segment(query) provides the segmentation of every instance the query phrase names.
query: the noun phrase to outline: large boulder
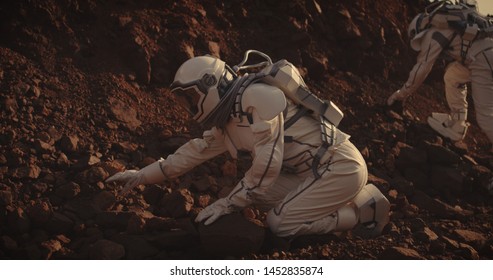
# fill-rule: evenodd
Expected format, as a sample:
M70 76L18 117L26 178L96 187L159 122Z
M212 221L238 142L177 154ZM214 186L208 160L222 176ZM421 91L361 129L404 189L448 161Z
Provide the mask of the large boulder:
M198 228L201 244L206 253L216 256L224 257L227 256L239 256L258 252L263 244L266 232L265 228L247 219L242 215L238 213L233 213L235 214L226 215L222 217L215 222L206 226L202 223Z

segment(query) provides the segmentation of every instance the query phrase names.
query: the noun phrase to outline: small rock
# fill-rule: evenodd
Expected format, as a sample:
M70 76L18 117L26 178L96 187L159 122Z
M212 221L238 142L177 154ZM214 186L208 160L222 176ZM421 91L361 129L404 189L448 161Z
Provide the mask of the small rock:
M197 206L203 208L207 207L211 202L212 199L210 195L206 194L207 195L198 195L195 200L196 207Z
M116 198L114 194L108 191L103 191L94 196L93 201L95 208L100 210L103 211L107 211L109 210L114 206L116 202Z
M117 160L115 160L113 161L103 162L101 165L102 168L111 176L117 173L117 172L121 172L125 170L125 164Z
M223 176L227 176L235 178L237 177L237 162L235 161L227 160L221 167L221 168Z
M147 203L153 205L153 204L157 204L163 197L166 193L166 189L158 185L152 184L148 185L145 185L142 194L146 202Z
M25 178L36 179L38 178L41 172L41 168L39 167L35 164L30 164L29 166L25 166L14 169L12 176L16 178L21 178L21 179Z
M13 197L11 191L7 190L0 190L0 206L7 206L11 204L13 200Z
M50 220L53 214L53 210L49 202L45 201L38 201L40 200L36 201L27 208L27 213L33 224L39 226L44 224Z
M209 53L214 56L218 58L220 58L220 47L218 43L213 41L209 41L208 43Z
M458 249L459 247L459 242L450 238L443 236L441 236L440 239L445 243L447 248L454 250Z
M116 119L122 122L132 131L133 131L142 124L140 120L137 119L137 111L123 102L115 98L111 98L109 99L110 105L110 109Z
M438 239L438 235L429 228L427 227L425 227L422 231L418 231L413 234L414 238L422 242L426 242L428 243L430 242Z
M126 230L127 233L132 234L141 234L145 232L146 222L144 218L138 215L134 215L129 219L128 224Z
M64 135L59 141L60 148L63 152L68 153L72 153L77 151L78 147L79 138L75 135L67 136L69 135Z
M45 260L46 259L51 259L51 258L53 254L54 253L62 249L62 246L59 240L57 240L51 239L53 240L48 240L41 243L41 249Z
M412 232L424 231L426 227L427 227L425 222L420 218L416 218L416 219L411 220L411 225L410 225Z
M193 187L200 192L206 191L207 190L212 186L217 186L217 183L214 177L210 176L205 176L198 180L195 180L192 184Z
M134 143L123 141L125 142L122 142L114 143L112 147L113 147L118 151L127 154L129 154L136 151L138 147L138 145Z
M166 218L157 216L154 216L149 218L145 218L146 224L146 230L150 232L155 231L169 231L175 228L177 228L177 224L175 219L170 218Z
M471 246L467 244L461 243L459 245L460 256L461 254L465 259L474 260L479 260L479 255L477 251Z
M486 237L481 233L475 232L475 231L459 229L455 229L457 230L454 230L454 234L457 236L458 240L471 245L474 247L479 249L482 245L486 243Z
M35 86L31 86L29 92L35 96L37 99L41 94L41 89L40 91L39 87Z
M81 188L80 185L74 182L69 182L56 188L55 193L57 195L65 199L70 199L75 197L81 192Z
M35 140L34 145L35 148L38 153L45 154L49 154L55 151L55 148L51 145L50 144L38 139L39 140Z
M242 212L244 217L248 220L253 219L257 218L256 217L256 215L253 209L249 207L245 208L244 208Z
M21 234L25 233L29 231L31 227L31 222L24 210L20 207L15 207L17 208L7 209L7 230L17 234Z
M88 183L95 183L103 181L107 178L109 177L109 175L107 171L101 167L91 167L90 169L83 172L82 175L83 180Z
M70 162L68 158L64 153L60 153L57 159L57 165L63 168L66 168L70 166Z
M132 212L128 212L108 211L103 211L105 212L98 213L96 216L96 223L101 226L109 227L113 227L118 229L121 230L126 230L128 223L128 222L133 215L136 215Z
M182 189L175 191L170 194L165 196L159 203L160 207L164 210L164 216L170 216L168 217L178 218L187 216L190 211L193 207L194 201L193 197L189 190L185 189Z

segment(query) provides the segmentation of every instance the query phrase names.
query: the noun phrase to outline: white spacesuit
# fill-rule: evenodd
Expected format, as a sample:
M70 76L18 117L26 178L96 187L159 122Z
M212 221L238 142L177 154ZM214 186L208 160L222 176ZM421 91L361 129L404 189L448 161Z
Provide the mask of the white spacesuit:
M408 80L401 89L393 93L387 100L387 104L391 105L398 100L402 101L417 90L430 72L435 62L442 54L446 54L455 61L448 65L444 77L447 102L451 113L434 113L428 119L428 123L432 128L443 136L455 141L461 140L465 137L468 126L467 117L467 105L465 83L471 82L472 88L472 96L475 107L477 123L493 144L493 43L491 21L478 13L474 1L462 1L454 6L448 1L438 1L435 5L441 5L432 12L427 11L416 16L410 24L408 34L411 39L411 47L418 52L417 62L410 72ZM471 18L471 16L462 16L467 13L477 16L475 23L465 23L464 18ZM460 31L457 27L461 23L464 30ZM445 9L450 12L445 14Z
M378 235L389 220L389 202L375 186L367 184L367 168L364 160L358 150L349 140L349 136L330 124L325 128L331 140L331 144L320 157L316 156L322 143L320 122L309 115L302 116L285 130L286 120L291 119L300 109L279 88L262 82L247 84L248 74L239 76L222 60L209 56L200 56L187 60L178 70L171 88L178 102L200 123L213 128L203 133L203 138L191 140L165 159L161 159L139 171L131 170L115 174L107 182L119 181L125 183L124 192L127 192L137 185L161 182L166 179L176 178L207 160L228 151L233 158L237 158L238 151L249 151L252 156L252 165L241 180L227 197L218 200L201 211L195 220L208 225L223 215L253 204L268 211L267 222L272 232L280 236L295 236L305 234L318 234L351 229L358 223L364 224L371 235ZM312 167L315 158L316 166Z

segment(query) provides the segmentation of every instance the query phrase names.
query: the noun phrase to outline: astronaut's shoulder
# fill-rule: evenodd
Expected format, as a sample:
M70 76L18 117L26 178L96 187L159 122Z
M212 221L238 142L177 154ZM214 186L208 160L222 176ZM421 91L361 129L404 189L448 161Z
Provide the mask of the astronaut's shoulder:
M244 112L248 112L254 108L262 119L266 120L270 120L276 116L284 110L287 104L286 98L282 90L274 86L269 85L264 83L254 83L246 88L243 94L241 102L242 102L242 109Z

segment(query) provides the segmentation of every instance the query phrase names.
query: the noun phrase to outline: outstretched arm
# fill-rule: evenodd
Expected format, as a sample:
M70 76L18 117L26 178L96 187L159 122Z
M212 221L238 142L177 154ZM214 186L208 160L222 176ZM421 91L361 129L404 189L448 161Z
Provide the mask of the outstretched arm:
M197 138L191 140L176 150L173 154L169 155L163 163L162 166L163 171L167 178L175 178L182 175L202 163L222 153L226 152L226 148L224 144L224 136L216 127L203 133L203 138Z
M405 83L400 89L395 92L388 98L387 103L390 107L395 101L403 101L412 94L420 87L427 77L432 69L435 62L443 50L443 39L439 39L442 44L434 37L444 37L439 32L431 30L426 34L421 43L421 49L418 55L416 64L413 67L409 74L408 80Z
M431 71L436 60L440 54L442 50L439 44L432 41L425 47L421 50L417 58L417 63L413 67L409 74L408 80L405 83L400 90L402 94L406 97L410 95L416 91L420 87Z
M175 178L185 173L201 163L218 155L226 151L222 134L214 128L211 130L205 131L202 139L195 139L191 140L179 148L174 154L170 155L165 159L161 159L151 164L140 170L128 170L121 172L115 174L106 180L106 182L119 182L124 183L124 188L119 195L125 195L138 185L143 184L147 184L160 183L166 179Z

